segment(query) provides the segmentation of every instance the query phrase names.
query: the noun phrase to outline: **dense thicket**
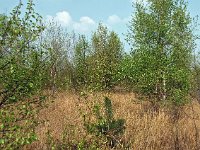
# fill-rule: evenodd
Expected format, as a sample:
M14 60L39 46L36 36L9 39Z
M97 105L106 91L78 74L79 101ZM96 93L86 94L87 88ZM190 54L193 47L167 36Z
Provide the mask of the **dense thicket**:
M34 111L33 109L30 98L32 96L42 89L43 79L43 70L45 62L42 58L43 53L40 48L38 44L37 40L44 28L42 24L42 19L39 14L35 13L32 1L27 2L26 12L23 16L21 12L22 3L15 7L12 12L9 16L3 15L0 16L0 149L18 149L22 146L32 142L37 139L34 130L35 125L36 127L35 117L36 105Z
M21 100L37 91L41 89L42 85L41 86L43 76L42 74L43 64L45 63L42 58L43 53L41 49L38 44L37 40L44 28L42 24L42 19L40 15L34 12L32 1L29 1L27 5L26 11L23 17L21 17L21 12L22 2L15 8L13 10L10 16L1 15L0 28L0 41L1 45L0 50L1 57L0 64L0 97L1 95L0 107L8 103L17 102L15 101Z

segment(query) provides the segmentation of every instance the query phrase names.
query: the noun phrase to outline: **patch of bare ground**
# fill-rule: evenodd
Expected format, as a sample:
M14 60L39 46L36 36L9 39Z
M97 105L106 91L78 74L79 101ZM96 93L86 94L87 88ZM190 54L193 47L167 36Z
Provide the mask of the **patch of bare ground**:
M84 129L83 122L83 115L87 116L91 116L92 106L97 102L102 103L105 95L112 100L114 112L116 118L122 118L126 120L126 127L125 134L121 137L123 141L123 145L116 149L150 150L158 150L162 149L167 150L196 150L200 149L200 141L199 137L200 131L200 106L198 102L194 101L180 109L178 115L178 119L174 119L174 111L167 109L160 109L154 112L151 108L152 106L150 102L140 101L135 97L134 93L128 92L106 93L85 94L81 98L77 95L72 93L65 92L59 93L52 103L49 103L50 106L40 111L39 118L45 122L37 127L38 141L27 147L24 149L49 149L47 137L47 132L50 131L53 139L59 142L62 138L63 132L66 131L66 144L71 142L85 140L90 141L91 137ZM105 147L101 149L109 149L109 147Z

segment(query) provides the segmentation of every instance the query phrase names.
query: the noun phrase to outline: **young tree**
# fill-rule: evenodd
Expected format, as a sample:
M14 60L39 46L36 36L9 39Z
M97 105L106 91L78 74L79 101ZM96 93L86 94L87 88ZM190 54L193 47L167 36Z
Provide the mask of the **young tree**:
M26 9L25 10L25 15L21 14L22 5L21 0L18 6L14 8L11 14L7 16L4 15L0 16L0 149L23 149L23 146L36 140L35 128L37 123L35 119L35 111L37 110L36 105L37 107L36 101L41 102L40 96L34 99L30 97L37 94L35 93L41 90L41 84L43 69L42 51L38 49L37 40L44 28L42 24L42 20L41 16L34 11L34 5L32 0L28 0ZM32 105L34 102L34 111Z
M192 21L187 10L187 6L184 0L147 0L147 4L145 5L142 3L137 2L135 5L135 13L130 23L128 36L128 40L131 45L133 50L132 53L134 61L134 71L135 83L138 89L144 94L151 95L155 95L157 99L161 99L164 100L169 99L178 104L184 102L189 93L190 85L190 75L191 55L195 45L194 42L194 37L190 26Z
M74 48L74 44L72 42L72 38L70 34L63 27L53 20L49 22L46 28L43 33L41 40L41 44L43 45L44 50L46 53L46 60L48 64L46 68L47 73L47 77L49 80L47 83L49 84L53 93L54 94L57 88L67 88L70 76L71 76L72 70L72 65L70 61L69 54L70 50Z
M85 36L84 35L80 35L78 41L75 47L74 64L75 62L75 72L76 82L78 85L79 86L86 86L88 83L89 78L88 73L88 61L87 59L89 55L89 42L87 41Z
M116 33L112 31L111 33L110 31L110 34L108 38L108 51L109 51L107 55L106 63L108 64L108 68L110 75L110 80L107 81L107 85L108 87L112 87L117 84L118 84L118 80L117 75L120 62L121 63L123 56L123 45L121 41L120 40L120 39Z
M0 32L1 32L0 39L1 46L0 49L1 58L0 65L0 83L2 87L2 91L0 91L0 107L6 103L9 103L14 101L18 101L19 99L23 99L39 89L40 83L40 75L36 76L35 73L38 72L39 74L42 68L40 65L41 64L41 53L38 49L36 41L38 37L44 28L42 24L41 16L40 16L34 11L33 6L34 5L31 0L27 4L27 8L24 17L21 17L21 12L22 2L12 11L11 16L1 16L0 27L1 25Z
M107 27L106 27L101 24L99 24L99 26L96 32L93 34L92 39L92 44L94 52L94 57L93 55L94 61L94 66L96 66L97 67L93 68L94 75L93 79L97 85L99 87L103 89L109 89L113 87L114 85L115 84L113 79L114 79L116 73L117 67L117 66L119 63L122 53L123 46L119 38L116 33L108 31Z

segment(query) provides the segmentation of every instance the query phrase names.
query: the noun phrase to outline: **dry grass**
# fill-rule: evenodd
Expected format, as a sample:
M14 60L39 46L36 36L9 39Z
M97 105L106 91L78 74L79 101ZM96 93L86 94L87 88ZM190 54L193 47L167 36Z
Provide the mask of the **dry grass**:
M181 150L196 150L200 149L199 145L200 143L199 137L200 131L200 120L199 116L200 112L200 106L196 101L188 105L181 109L179 117L176 121L173 118L173 112L168 109L160 109L157 111L152 111L152 106L149 102L140 101L136 99L134 93L119 93L103 93L89 94L81 98L75 94L65 92L67 93L59 93L55 99L53 103L50 103L48 108L41 110L39 114L40 119L45 121L43 125L42 123L37 129L39 139L40 140L25 148L28 149L48 149L47 142L47 136L46 134L48 130L51 131L52 136L55 142L61 139L64 129L66 129L66 142L80 141L84 139L90 141L92 137L85 132L83 125L83 119L82 115L85 114L86 116L91 114L91 109L95 102L102 102L104 96L108 96L112 100L114 112L116 118L124 118L126 121L126 128L124 136L122 138L125 150L125 146L132 150L157 150L161 149L166 150L176 149ZM105 147L101 149L110 149ZM124 149L121 147L117 149Z

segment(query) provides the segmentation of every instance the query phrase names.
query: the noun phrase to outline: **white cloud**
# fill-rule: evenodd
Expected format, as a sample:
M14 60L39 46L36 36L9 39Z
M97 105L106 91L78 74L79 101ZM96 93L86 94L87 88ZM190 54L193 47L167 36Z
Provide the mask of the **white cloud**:
M55 19L59 21L62 25L66 25L66 26L70 25L71 22L72 24L72 19L70 15L67 11L64 11L56 13L56 15Z
M95 23L96 22L89 17L85 16L80 18L80 22L83 24L89 24L94 25Z
M93 29L94 28L96 23L95 22L94 20L89 17L85 16L83 17L81 17L79 22L74 22L73 26L74 30L79 32L83 33L91 31L91 29Z
M73 21L70 15L67 11L64 11L56 13L56 15L54 16L47 15L46 17L46 21L49 22L51 22L53 20L57 22L63 26L68 26L73 23Z
M124 24L129 23L127 22L131 19L130 15L129 17L121 18L117 15L115 14L110 16L109 16L107 20L107 24L110 25L120 24Z
M46 18L47 21L51 21L54 20L61 24L62 26L67 27L80 33L85 33L91 31L96 25L95 21L89 17L87 16L85 16L81 17L79 21L74 21L69 12L65 11L61 11L63 12L59 12L54 16L50 16L49 14Z
M112 15L108 17L107 22L110 24L114 24L119 23L123 20L118 16L116 15Z
M74 30L74 31L82 34L86 34L90 33L90 32L95 30L98 24L91 18L88 16L83 16L78 20L74 20L71 16L69 12L66 11L56 12L55 16L49 16L51 15L46 16L46 20L47 22L51 22L53 20L59 23L61 26L66 27L70 30ZM131 21L131 16L122 18L115 14L108 16L107 21L106 19L103 23L110 29L119 28L119 27L121 28L127 24L130 19Z

